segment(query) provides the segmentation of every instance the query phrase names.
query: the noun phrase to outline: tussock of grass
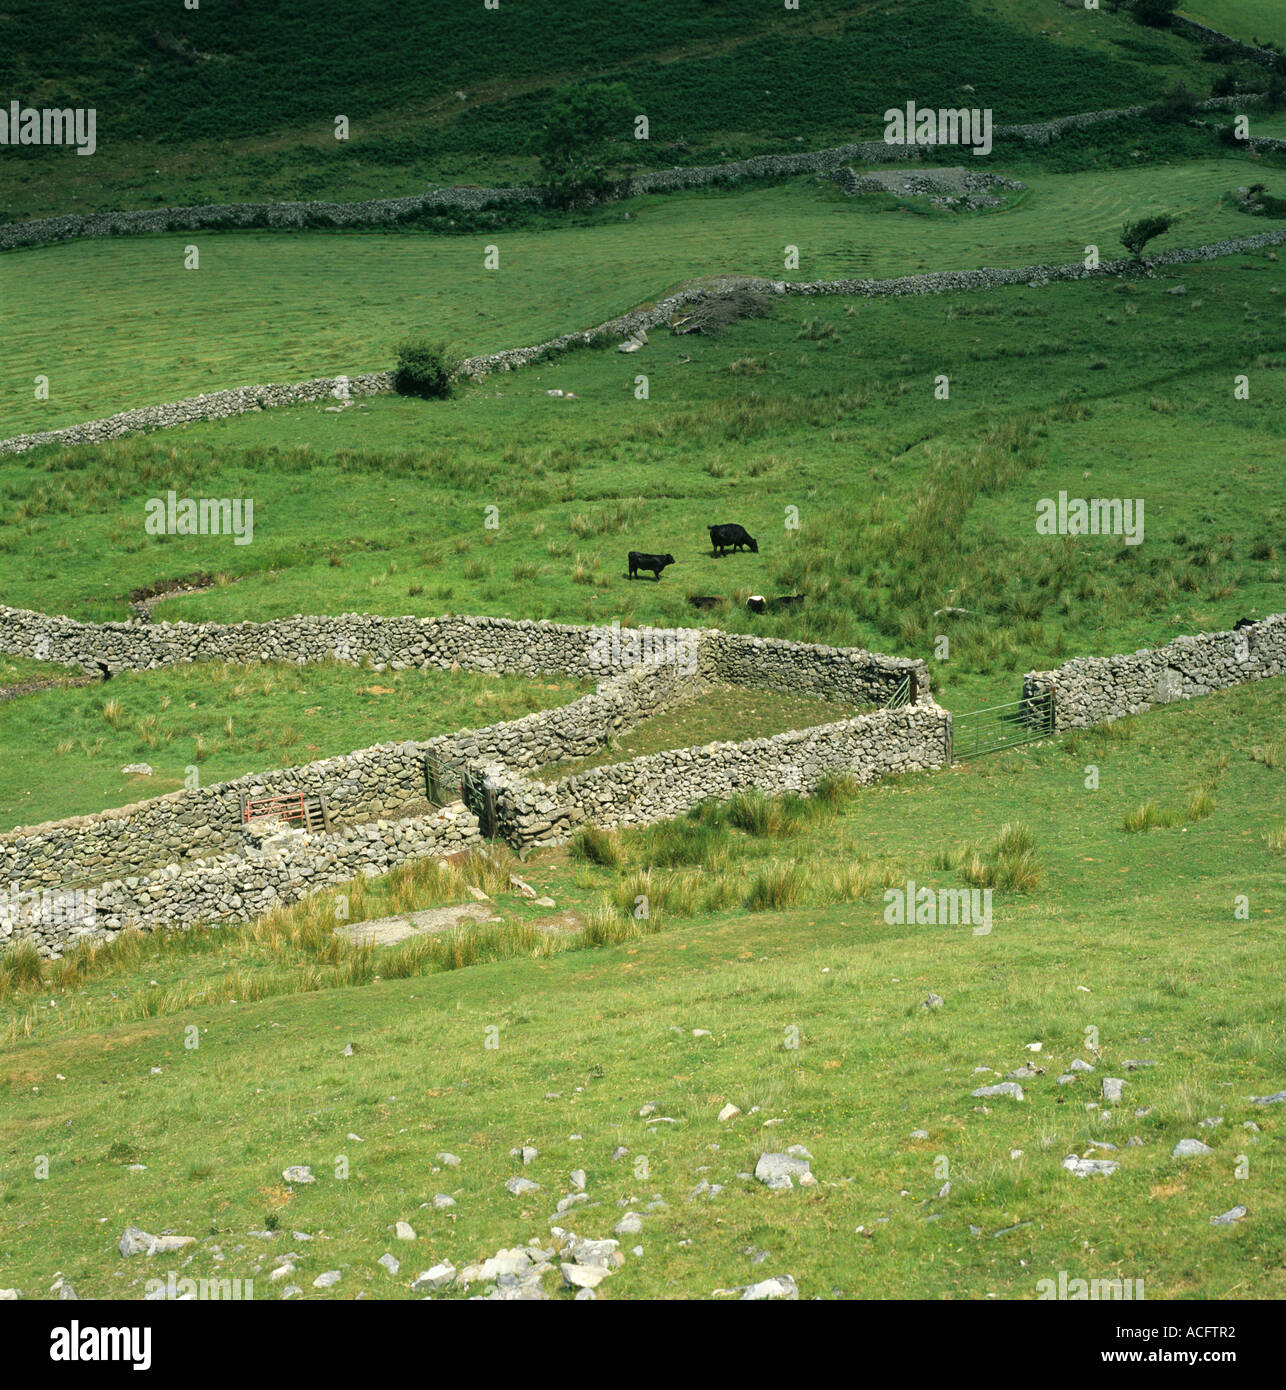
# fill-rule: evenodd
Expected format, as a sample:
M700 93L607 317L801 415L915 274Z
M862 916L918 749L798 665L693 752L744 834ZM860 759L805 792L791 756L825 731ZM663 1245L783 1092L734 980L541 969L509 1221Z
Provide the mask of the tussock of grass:
M986 855L973 848L939 855L937 862L939 868L954 869L970 887L995 889L1022 894L1030 892L1039 887L1043 880L1043 871L1036 854L1036 842L1030 828L1020 821L1003 824L993 847Z
M1210 816L1216 807L1214 783L1205 783L1190 794L1181 807L1161 809L1153 799L1143 802L1128 812L1121 827L1129 833L1143 833L1155 829L1173 828L1196 823Z
M572 839L569 847L572 858L606 867L618 867L622 861L622 854L619 842L614 834L592 825L581 828Z

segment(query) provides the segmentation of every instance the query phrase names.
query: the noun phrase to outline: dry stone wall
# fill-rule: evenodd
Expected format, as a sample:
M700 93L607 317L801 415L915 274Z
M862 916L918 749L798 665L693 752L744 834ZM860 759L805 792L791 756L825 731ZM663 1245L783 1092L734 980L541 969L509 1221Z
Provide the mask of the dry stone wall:
M188 864L172 863L149 873L100 882L85 892L65 894L40 911L29 913L21 892L10 910L0 915L0 949L14 939L32 940L42 955L57 956L84 936L109 937L123 929L168 930L203 922L252 919L317 890L358 876L382 874L411 859L444 856L481 842L476 815L458 803L417 817L344 828L333 835L284 831L259 844L250 836L238 851L203 856Z
M1026 673L1023 685L1024 698L1054 691L1056 731L1089 726L1179 700L1185 700L1252 681L1286 674L1286 614L1277 614L1240 630L1181 636L1162 648L1103 658L1075 658L1053 671Z
M96 624L0 607L0 651L94 669L141 670L200 660L373 663L377 669L427 667L488 672L602 677L595 692L562 706L488 727L424 740L384 744L346 755L164 795L142 803L0 834L0 883L18 882L32 889L78 886L233 849L242 841L241 802L289 793L324 797L333 822L404 816L426 796L426 757L467 769L495 763L517 771L594 754L647 717L679 701L696 697L708 681L824 695L859 706L885 703L911 674L921 703L931 699L925 663L865 652L697 629L627 629L468 617L428 619L350 615L227 625L120 623Z
M494 804L500 834L517 849L561 842L587 821L611 828L669 819L703 800L744 790L812 792L827 774L849 774L862 784L892 773L939 769L951 761L951 715L931 700L924 664L862 652L698 630L656 630L667 637L696 636L695 664L666 659L663 645L640 659L634 640L649 630L595 629L491 619L374 619L351 614L341 631L359 635L359 649L396 665L409 655L454 663L484 631L494 637L486 669L589 670L607 652L622 666L579 701L483 729L376 748L0 836L0 942L30 936L44 954L55 954L86 932L187 925L199 921L249 918L325 885L479 842L478 808L455 805L423 815L426 756L469 770ZM1057 730L1079 727L1286 672L1286 613L1238 629L1179 638L1163 648L1107 658L1079 659L1024 677L1025 697L1054 690ZM523 774L535 767L595 753L652 713L701 693L709 680L805 691L859 703L884 698L910 673L918 686L911 703L768 738L667 751L537 784ZM334 640L330 619L292 619L279 649L263 635L274 623L207 629L208 644L190 645L203 626L178 624L185 637L156 646L145 623L95 625L0 609L0 648L66 661L66 651L96 654L105 640L115 660L145 667L171 660L218 659L231 632L236 659L245 659L250 633L263 659L309 659L311 639ZM261 828L241 824L241 799L290 791L325 795L336 828L324 836L283 830L264 841ZM22 913L22 899L45 894L80 902L71 912ZM69 644L61 655L38 650L41 637ZM446 622L450 640L421 628Z
M437 209L472 213L519 204L542 205L546 198L540 187L454 187L433 188L415 195L341 203L318 201L208 205L51 217L0 225L0 252L78 238L214 230L392 227ZM670 192L750 179L787 178L810 173L827 173L846 163L884 163L918 158L923 147L891 144L876 138L815 151L759 156L707 166L678 166L641 173L621 185L615 196ZM1148 108L1141 105L1073 114L1051 120L995 126L994 138L1013 138L1045 144L1071 129L1138 116ZM1265 67L1286 66L1280 55L1258 49L1188 21L1175 20L1195 35L1239 46L1247 57ZM1199 103L1205 110L1219 106L1222 98Z
M929 700L918 705L860 715L854 719L747 741L670 750L568 776L551 786L535 784L494 763L484 771L495 793L502 834L516 848L560 843L587 821L606 828L642 825L674 817L707 798L724 798L754 788L772 796L788 791L809 794L827 774L848 774L864 785L887 774L937 769L949 763L950 714Z
M301 664L332 661L390 669L439 668L501 674L554 674L599 679L644 665L673 667L682 674L793 691L837 694L858 703L885 701L908 674L915 673L919 690L927 697L930 679L924 661L886 656L857 648L834 648L699 628L624 628L470 616L427 618L351 614L329 617L299 615L261 623L216 624L123 622L92 624L61 616L0 606L0 652L94 670L143 670L207 660L247 663L279 661Z

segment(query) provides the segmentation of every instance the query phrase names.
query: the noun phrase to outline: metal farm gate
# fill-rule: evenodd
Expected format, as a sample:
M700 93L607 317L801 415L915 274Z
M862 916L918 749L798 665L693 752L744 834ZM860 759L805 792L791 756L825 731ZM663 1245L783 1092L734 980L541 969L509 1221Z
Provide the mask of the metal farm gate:
M952 716L951 733L951 762L955 763L1048 737L1054 733L1054 694L1052 690L1012 702Z
M459 799L478 817L481 832L486 839L496 836L498 825L494 789L488 785L483 778L465 766L452 763L433 754L425 754L424 760L426 789L426 798L432 805L442 806Z

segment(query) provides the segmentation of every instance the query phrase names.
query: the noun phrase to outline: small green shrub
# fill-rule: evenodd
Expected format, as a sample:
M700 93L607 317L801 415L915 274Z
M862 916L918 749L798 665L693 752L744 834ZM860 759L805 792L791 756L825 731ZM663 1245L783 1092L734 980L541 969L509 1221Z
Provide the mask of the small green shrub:
M404 342L398 349L394 388L401 394L430 398L445 398L452 394L455 376L461 365L459 358L453 355L444 343L420 339Z

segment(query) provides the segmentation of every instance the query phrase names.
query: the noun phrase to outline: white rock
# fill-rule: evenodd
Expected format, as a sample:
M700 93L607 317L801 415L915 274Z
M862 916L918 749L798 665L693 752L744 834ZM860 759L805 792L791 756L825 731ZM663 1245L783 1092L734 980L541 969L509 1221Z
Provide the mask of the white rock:
M781 1275L746 1287L741 1296L741 1301L751 1301L771 1299L798 1300L798 1288L792 1276Z

